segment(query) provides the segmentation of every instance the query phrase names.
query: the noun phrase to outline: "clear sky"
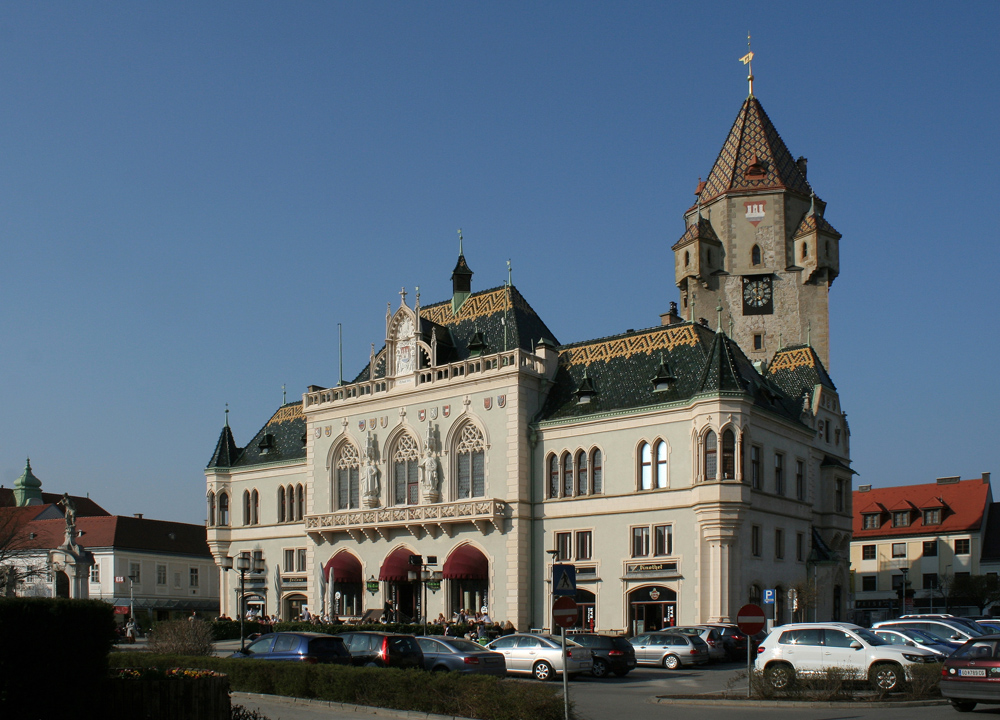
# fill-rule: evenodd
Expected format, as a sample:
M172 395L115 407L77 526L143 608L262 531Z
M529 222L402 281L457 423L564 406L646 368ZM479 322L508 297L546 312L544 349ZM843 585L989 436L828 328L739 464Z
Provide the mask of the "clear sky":
M204 520L204 474L229 405L236 443L245 445L282 402L282 384L295 399L310 385L338 382L337 323L343 323L345 376L353 377L384 338L385 305L419 284L424 305L448 298L461 227L475 290L503 284L509 257L515 284L563 343L652 326L677 296L671 251L699 178L706 176L747 93L743 56L748 29L753 34L755 92L793 154L809 157L809 182L828 204L826 218L843 234L840 276L831 288L831 372L849 416L856 482L889 485L1000 471L992 423L998 400L998 153L1000 3L606 2L241 2L5 3L0 9L0 343L0 482L11 487L29 455L46 492L87 493L113 513L195 522Z

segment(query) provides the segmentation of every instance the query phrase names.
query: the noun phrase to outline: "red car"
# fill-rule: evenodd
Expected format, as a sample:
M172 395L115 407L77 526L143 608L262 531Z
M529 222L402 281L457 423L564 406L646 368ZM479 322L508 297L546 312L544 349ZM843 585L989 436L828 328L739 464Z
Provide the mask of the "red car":
M950 700L953 707L960 712L969 712L979 703L1000 704L1000 637L992 635L969 639L945 660L939 685L941 694Z

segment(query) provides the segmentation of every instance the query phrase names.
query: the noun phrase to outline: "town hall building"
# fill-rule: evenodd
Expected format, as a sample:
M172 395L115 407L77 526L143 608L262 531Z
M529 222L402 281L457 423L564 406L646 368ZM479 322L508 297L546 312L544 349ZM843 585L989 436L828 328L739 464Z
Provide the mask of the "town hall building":
M234 616L248 609L289 619L308 611L349 617L378 616L388 601L403 619L485 609L494 620L513 622L518 629L551 627L552 563L575 565L581 627L636 632L669 625L734 620L738 608L774 589L776 621L846 618L851 517L850 432L829 369L829 289L839 272L839 235L825 218L825 206L809 185L805 158L794 159L755 96L749 95L685 218L685 229L672 249L679 297L652 327L565 345L513 284L473 291L472 272L460 248L449 298L426 305L406 293L386 311L383 346L372 351L354 380L332 387L310 386L298 402L285 404L241 447L226 423L206 471L210 548L221 569L240 556L250 560L244 607L239 606L240 574L222 571L222 613ZM400 278L428 288L428 278Z

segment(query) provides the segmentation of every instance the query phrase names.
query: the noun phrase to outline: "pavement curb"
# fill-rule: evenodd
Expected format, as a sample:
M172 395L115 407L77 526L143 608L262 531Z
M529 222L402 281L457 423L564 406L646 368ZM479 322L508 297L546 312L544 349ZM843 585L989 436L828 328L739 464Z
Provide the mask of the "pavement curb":
M332 708L346 712L396 718L405 718L415 720L473 720L473 719L456 716L449 716L413 711L398 710L371 706L365 706L313 699L270 695L258 693L238 692L233 691L230 696L234 701L259 699L278 704L283 704L292 706L297 705Z
M894 701L872 702L857 701L843 702L758 700L729 698L700 698L665 696L656 696L648 701L653 704L684 704L700 706L774 708L897 708L911 708L918 707L948 705L949 701L945 699L936 699L920 701Z

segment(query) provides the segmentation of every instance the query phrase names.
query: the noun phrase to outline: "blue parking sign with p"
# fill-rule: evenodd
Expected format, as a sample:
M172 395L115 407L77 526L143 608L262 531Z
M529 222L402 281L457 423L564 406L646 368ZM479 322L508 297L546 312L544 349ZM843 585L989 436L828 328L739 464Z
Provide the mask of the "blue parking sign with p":
M776 593L775 589L764 589L763 604L775 604L775 597Z
M553 595L575 596L576 592L576 585L575 566L562 564L552 565Z

